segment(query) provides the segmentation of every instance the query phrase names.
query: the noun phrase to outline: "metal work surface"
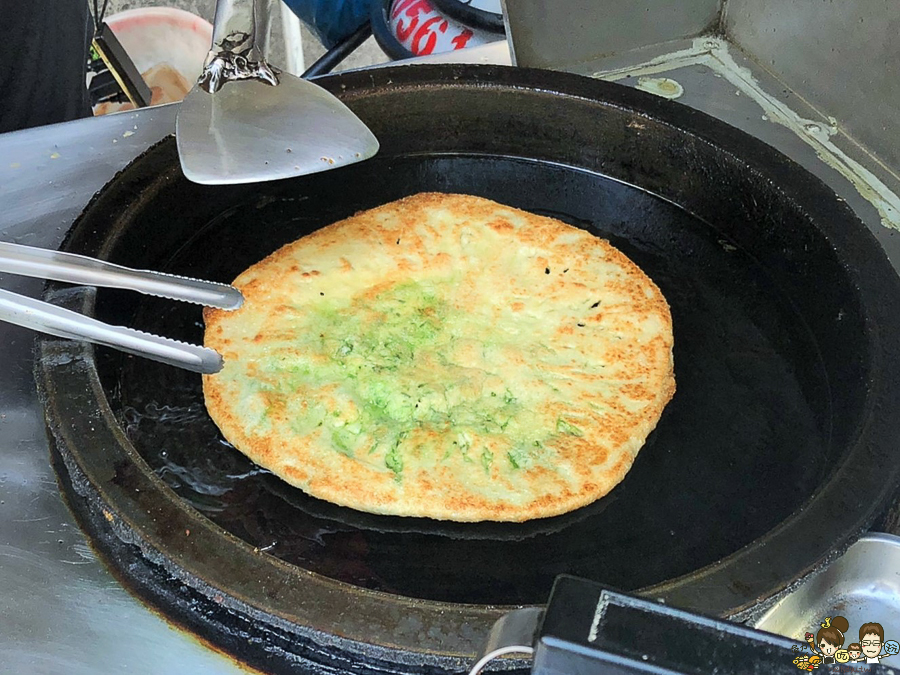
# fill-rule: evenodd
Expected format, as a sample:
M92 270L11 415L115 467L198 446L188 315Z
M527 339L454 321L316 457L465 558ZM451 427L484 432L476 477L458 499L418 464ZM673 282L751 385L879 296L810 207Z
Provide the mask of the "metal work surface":
M900 101L900 5L894 0L868 0L864 2L822 2L814 0L787 2L780 0L729 0L726 5L723 27L728 37L815 107L834 117L843 128L895 171L900 169L900 139L896 132L896 116Z
M855 627L874 620L890 628L900 626L900 537L881 534L870 534L862 538L849 549L846 554L822 573L776 604L753 624L756 628L802 640L806 630L819 625L823 617L842 615ZM899 665L890 660L887 664L895 667Z
M0 322L0 342L4 366L0 371L0 614L4 617L0 634L0 654L5 672L87 675L125 672L138 674L183 673L239 674L249 672L231 659L218 654L152 612L126 590L99 561L62 500L50 459L42 411L35 394L32 370L33 332ZM136 154L174 130L174 106L56 125L0 136L0 180L3 208L0 214L0 240L55 248L89 198ZM0 287L37 297L44 282L0 274Z
M626 52L650 44L664 43L701 34L715 27L719 23L721 0L681 0L677 2L661 2L657 0L635 0L626 3L615 0L505 0L504 5L517 66L571 70L580 64L595 60L609 54Z
M0 528L3 555L0 576L5 626L0 637L0 651L10 672L130 672L134 673L205 672L240 672L238 668L147 611L120 586L94 558L59 497L47 450L42 414L33 389L31 352L34 338L29 332L0 324L0 339L8 366L0 372L0 476L3 483ZM3 211L0 215L0 236L5 240L54 247L92 194L133 156L173 130L173 107L96 119L0 137L0 182L3 186ZM686 90L682 101L708 110L775 145L821 176L865 219L895 261L900 259L900 246L893 232L881 227L878 213L839 173L818 159L815 150L786 128L762 119L758 102L735 94L735 89L703 64L686 65L677 77ZM36 295L41 284L5 276L0 281L3 287Z

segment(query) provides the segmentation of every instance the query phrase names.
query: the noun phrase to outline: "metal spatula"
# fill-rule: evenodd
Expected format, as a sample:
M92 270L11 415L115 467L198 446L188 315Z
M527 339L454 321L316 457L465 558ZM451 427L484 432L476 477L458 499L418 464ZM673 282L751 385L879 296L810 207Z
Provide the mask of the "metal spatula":
M206 184L228 184L258 182L318 172L365 159L375 154L379 146L377 139L361 120L333 95L313 83L279 71L264 60L269 32L268 0L217 0L212 46L198 82L183 101L177 117L176 134L181 166L188 180Z

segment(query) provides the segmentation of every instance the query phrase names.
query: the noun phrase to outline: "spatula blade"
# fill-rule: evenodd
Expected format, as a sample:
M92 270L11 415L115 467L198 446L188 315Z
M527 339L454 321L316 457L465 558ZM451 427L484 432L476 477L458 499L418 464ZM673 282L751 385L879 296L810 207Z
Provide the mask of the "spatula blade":
M181 165L185 175L191 181L204 184L234 184L266 181L314 173L367 159L377 152L379 145L374 135L356 115L333 95L317 85L283 72L276 87L253 79L230 82L213 95L195 86L182 103L177 117L176 136Z

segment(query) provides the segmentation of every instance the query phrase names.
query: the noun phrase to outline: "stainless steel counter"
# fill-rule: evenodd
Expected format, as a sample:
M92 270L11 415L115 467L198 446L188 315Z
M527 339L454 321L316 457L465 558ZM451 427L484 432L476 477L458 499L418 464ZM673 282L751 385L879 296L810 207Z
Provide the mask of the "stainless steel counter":
M105 673L159 674L164 673L247 673L244 669L166 622L129 594L97 559L62 500L50 462L42 412L35 393L32 371L33 332L0 322L0 535L0 671L14 673L93 675ZM1 240L54 248L93 194L138 153L173 131L176 106L163 107L0 135L0 236ZM0 274L0 287L36 297L43 282Z
M96 558L61 499L49 460L48 445L32 376L33 333L0 322L0 624L0 671L14 673L67 673L73 675L104 673L238 673L247 671L166 622L130 595ZM91 196L138 153L173 131L176 105L0 135L0 240L46 247L55 247ZM770 120L768 112L702 59L681 59L668 68L651 66L630 73L612 70L603 77L634 83L642 76L666 74L684 87L682 101L718 116L781 149L829 183L869 224L896 264L900 259L900 236L895 228L883 227L878 210L844 174L822 160L815 146L797 135L801 132ZM42 283L0 274L0 287L36 296ZM501 61L509 59L504 47L503 54L478 53L473 61ZM757 80L767 86L764 75Z

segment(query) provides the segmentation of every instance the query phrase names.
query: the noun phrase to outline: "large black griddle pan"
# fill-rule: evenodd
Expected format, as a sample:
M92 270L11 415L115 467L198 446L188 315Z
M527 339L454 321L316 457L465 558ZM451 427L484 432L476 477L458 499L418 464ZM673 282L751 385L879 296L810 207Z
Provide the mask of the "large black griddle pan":
M545 523L460 525L366 516L319 502L280 483L227 445L204 412L199 376L123 354L53 339L40 341L37 377L73 506L137 588L209 638L268 664L348 659L360 673L424 663L436 670L458 668L507 605L541 603L558 573L575 574L713 615L745 617L844 549L891 503L897 483L900 394L900 282L870 232L826 186L770 147L697 111L628 88L559 73L456 65L394 68L346 74L319 81L345 101L380 138L381 153L365 163L322 174L264 185L217 188L189 184L180 172L173 142L165 141L138 158L95 198L69 234L63 248L129 265L226 281L279 246L343 216L422 190L471 193L564 220L612 240L656 281L672 306L678 391L623 483L598 505ZM100 318L195 342L203 338L200 309L111 291L76 293L53 284L47 294Z

